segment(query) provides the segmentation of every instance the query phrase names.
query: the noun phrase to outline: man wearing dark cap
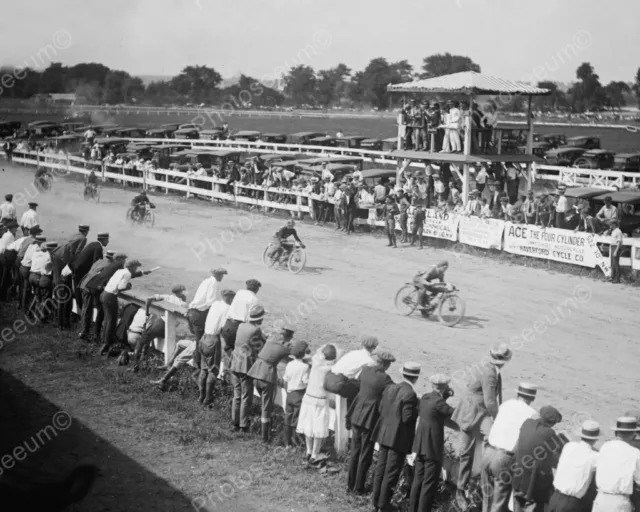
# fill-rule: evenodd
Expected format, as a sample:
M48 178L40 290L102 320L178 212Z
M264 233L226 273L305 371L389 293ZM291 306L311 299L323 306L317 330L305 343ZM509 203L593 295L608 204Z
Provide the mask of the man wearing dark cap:
M23 234L27 234L31 228L39 224L38 220L38 216L36 210L39 204L34 202L28 202L29 209L22 214L20 224L23 231Z
M80 283L84 277L89 271L95 262L103 258L104 249L109 243L109 233L98 233L96 241L88 243L77 256L70 261L68 265L72 272L74 287L74 294L76 301L77 312L80 313L82 306L82 295L80 287Z
M71 290L72 286L71 269L69 269L69 274L62 275L63 271L81 252L87 244L87 235L90 229L88 225L82 224L78 226L78 232L74 235L65 243L59 246L52 254L53 276L54 288L62 285ZM62 330L70 327L70 319L72 308L72 294L62 292L55 298L57 303L57 315L59 326Z
M240 324L248 321L250 309L259 304L257 294L262 285L257 279L251 279L246 282L246 289L237 291L229 310L226 321L221 331L221 338L224 343L224 350L227 352L233 352L235 345L237 331Z
M403 382L390 385L383 392L379 408L380 416L376 439L379 446L378 458L374 474L372 500L373 507L385 511L391 507L391 499L397 483L406 457L411 451L415 433L416 422L418 417L418 400L414 387L420 375L420 366L416 363L406 362L402 371Z
M396 359L391 353L383 351L375 355L376 364L372 366L368 365L363 367L358 377L359 385L359 391L347 412L346 422L352 433L350 452L350 460L347 486L348 490L361 494L365 493L365 483L367 479L367 474L372 462L375 443L374 430L379 418L379 406L384 390L394 382L386 372Z
M254 390L252 379L248 374L265 342L265 338L260 328L266 312L261 305L255 305L250 310L247 321L241 323L237 329L234 349L230 367L231 379L233 386L232 419L235 430L249 432L250 420L249 414ZM229 309L230 313L240 292L238 291Z
M278 379L277 368L281 361L288 361L290 355L291 341L295 332L291 328L283 327L281 333L273 339L267 340L257 356L257 357L246 376L253 378L253 384L260 394L261 398L261 426L263 442L268 443L270 440L271 419L273 414L274 402Z
M187 313L190 331L195 337L197 343L204 333L204 328L208 311L211 306L218 298L219 289L221 285L219 284L228 273L226 269L222 268L215 268L210 270L211 276L202 281L197 289L193 299L189 305Z
M213 392L215 388L215 383L220 373L222 361L222 343L220 337L220 332L224 324L230 306L236 293L228 289L223 289L220 294L223 300L215 300L208 312L204 329L204 334L198 343L194 358L196 365L200 370L199 381L199 402L204 406L211 406L213 402ZM225 366L229 366L228 362Z
M454 394L449 386L450 380L446 375L437 374L430 377L432 391L423 395L419 407L419 420L413 444L414 463L415 469L410 495L410 511L431 512L439 486L442 467L444 460L444 425L454 428L457 426L450 420L454 409L445 401Z
M104 316L104 311L100 303L100 295L104 287L117 270L123 269L127 256L121 253L116 254L112 251L107 251L107 257L94 263L89 271L81 281L79 286L82 294L81 330L79 334L79 338L87 340L93 319L93 315L94 307L96 310L96 317L94 325L94 338L96 341L101 339L101 333Z
M545 512L548 503L553 493L553 471L557 466L563 446L568 440L554 431L553 427L563 419L561 415L553 406L545 406L540 409L540 417L536 419L531 418L526 420L522 425L516 446L515 453L511 470L513 476L514 512Z

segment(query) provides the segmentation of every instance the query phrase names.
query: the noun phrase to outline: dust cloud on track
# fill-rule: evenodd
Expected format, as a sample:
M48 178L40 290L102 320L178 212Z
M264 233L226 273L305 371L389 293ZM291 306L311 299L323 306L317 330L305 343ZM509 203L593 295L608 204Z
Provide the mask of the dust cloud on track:
M124 217L134 191L113 185L102 188L100 204L84 202L81 182L57 178L50 193L37 195L32 185L34 172L31 168L5 165L6 171L0 174L1 192L31 196L38 202L41 224L48 239L62 241L74 233L79 223L91 224L90 240L103 230L111 234L110 248L141 260L146 269L161 265L162 270L133 281L133 290L145 293L167 292L174 283L186 284L190 298L211 267L223 267L230 271L223 284L237 290L250 278L258 278L264 285L258 294L268 313L264 326L267 330L284 321L295 324L296 338L308 340L314 348L329 342L344 350L358 347L358 338L366 333L380 338L381 348L392 351L398 360L389 371L396 381L403 361L412 360L423 365L418 391L427 390L427 376L441 371L454 377L454 387L459 397L469 372L496 342L508 342L515 354L503 372L504 399L514 397L518 381L525 380L540 385L536 405L553 404L565 415L564 429L571 429L590 416L608 430L617 415L638 406L637 391L640 387L640 347L636 339L640 302L637 289L519 266L513 266L441 249L387 248L385 238L360 233L348 237L329 227L319 227L307 222L298 223L298 231L308 250L307 268L299 275L264 267L261 255L271 236L285 220L198 199L192 200L156 193L151 200L157 205L155 228L131 227ZM434 320L399 316L392 303L396 291L418 271L442 259L449 259L448 280L459 288L467 304L467 317L457 328L446 328ZM25 199L18 215L26 210Z

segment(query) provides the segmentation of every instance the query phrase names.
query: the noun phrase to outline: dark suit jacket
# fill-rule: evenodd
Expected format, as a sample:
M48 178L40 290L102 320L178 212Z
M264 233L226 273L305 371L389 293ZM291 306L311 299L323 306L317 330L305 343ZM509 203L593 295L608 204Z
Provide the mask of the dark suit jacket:
M76 276L79 280L87 274L95 262L103 258L103 247L101 243L97 241L95 241L86 245L84 249L69 263L69 266Z
M116 271L122 268L121 264L114 262L110 262L105 266L99 265L104 261L109 261L107 260L100 260L94 265L94 269L87 274L83 279L81 283L81 288L90 291L97 291L102 289L108 282L110 278L114 275ZM99 267L99 270L95 271L95 267Z
M87 243L87 239L85 235L78 233L73 236L64 244L60 246L52 252L52 259L57 259L62 262L63 267L67 265L83 250Z
M403 454L407 454L411 452L415 431L415 427L418 414L418 398L410 383L402 382L387 387L383 393L379 408L380 418L377 427L377 441L380 445L394 450Z
M445 421L450 418L454 411L453 407L449 406L443 396L434 391L424 395L421 400L419 406L419 420L413 445L413 453L417 454L436 461L443 462L444 448L444 431Z
M527 419L522 425L516 447L512 469L514 494L517 490L526 496L527 500L539 503L545 503L549 501L553 490L553 468L557 467L560 454L565 443L555 432L551 427L546 426L538 419Z
M365 366L362 370L359 377L360 387L357 395L354 399L347 413L347 422L359 427L373 430L379 418L379 413L378 409L383 393L387 386L392 385L393 382L387 373L377 366Z
M494 364L487 362L478 369L474 369L474 375L468 386L466 394L462 398L452 417L453 421L458 424L461 430L468 431L475 427L487 414L494 418L497 414L501 399L501 380Z
M266 342L260 351L257 358L251 367L247 375L255 379L262 380L273 384L277 383L277 367L280 362L288 358L290 351L289 347L284 346L281 339L274 339L276 340Z

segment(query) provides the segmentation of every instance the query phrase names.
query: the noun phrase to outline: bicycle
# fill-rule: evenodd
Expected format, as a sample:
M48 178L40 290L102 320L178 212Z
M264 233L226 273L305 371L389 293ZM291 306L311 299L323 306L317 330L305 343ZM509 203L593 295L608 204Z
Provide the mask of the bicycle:
M155 216L153 211L151 211L155 208L155 204L149 203L144 205L144 211L139 211L134 207L130 207L127 211L126 216L126 220L131 222L131 226L144 224L148 228L154 227L155 221Z
M84 190L84 200L87 201L93 200L97 203L101 202L100 201L100 188L96 185L85 185Z
M296 243L285 243L281 243L283 248L279 251L270 256L268 256L274 245L272 242L268 244L263 253L263 263L269 268L273 268L276 264L282 267L286 265L290 272L294 274L298 274L304 269L306 262L306 253L302 247Z
M421 311L422 315L426 318L430 316L433 312L436 312L439 322L448 327L452 327L459 323L464 316L466 308L466 303L457 293L459 290L453 285L444 284L436 285L440 288L436 295L431 298L428 308ZM407 283L396 292L394 303L397 310L405 316L410 316L420 305L418 299L420 292L420 286L413 283Z

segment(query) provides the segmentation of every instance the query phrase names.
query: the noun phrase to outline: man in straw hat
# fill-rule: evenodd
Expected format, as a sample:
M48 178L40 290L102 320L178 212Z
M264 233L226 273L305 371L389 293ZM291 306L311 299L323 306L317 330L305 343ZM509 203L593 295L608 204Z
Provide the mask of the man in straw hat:
M595 497L594 488L594 478L596 469L597 453L594 447L600 436L600 428L598 423L592 420L583 421L579 434L580 440L567 443L561 453L553 482L555 490L550 500L547 512L581 512L591 510L592 504Z
M613 429L615 434L615 439L605 442L600 449L596 463L596 475L595 479L598 490L592 512L629 512L633 511L632 497L634 493L634 486L640 486L640 450L630 445L638 432L638 423L636 417L619 417Z
M352 431L350 454L350 459L347 489L363 495L368 471L372 463L375 443L374 432L379 416L378 408L384 391L393 382L387 372L395 358L391 353L383 351L375 354L376 365L370 366L364 366L359 375L359 391L348 410L346 419L347 425Z
M480 466L482 492L483 512L507 512L509 500L512 489L512 480L510 469L514 461L514 453L519 436L521 427L527 419L534 417L538 413L529 405L535 400L537 393L537 386L527 383L521 383L517 390L517 398L505 401L500 407L489 434Z
M450 378L441 374L437 374L430 377L432 391L423 395L419 407L420 415L413 445L415 471L410 494L410 511L431 512L439 486L444 456L444 426L457 427L451 420L451 416L455 410L445 401L454 394L449 385Z
M527 419L522 425L516 446L511 472L513 476L514 512L544 512L550 500L553 490L553 471L556 467L563 447L568 440L563 434L557 434L552 427L562 421L562 415L553 406L545 406L540 409L538 418Z
M249 431L250 421L249 413L251 406L254 389L253 380L248 374L266 340L260 327L266 314L264 308L258 304L251 308L247 321L240 324L237 330L234 349L230 367L231 379L233 386L232 419L235 430Z
M497 415L499 406L502 401L502 385L501 370L506 363L511 360L512 352L508 345L504 343L491 349L489 353L489 359L485 361L478 367L471 367L471 377L467 389L453 415L452 420L460 427L460 459L457 486L458 491L457 498L461 504L466 504L465 490L470 480L473 466L476 445L488 436L493 420ZM466 371L461 377L466 377Z
M400 475L406 456L411 452L418 413L418 399L413 387L420 376L420 367L418 363L406 362L402 370L402 382L390 385L383 392L379 408L380 416L377 439L379 446L378 458L374 474L372 500L373 507L386 512L390 507L392 496Z

